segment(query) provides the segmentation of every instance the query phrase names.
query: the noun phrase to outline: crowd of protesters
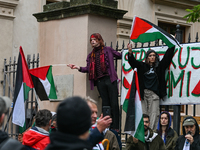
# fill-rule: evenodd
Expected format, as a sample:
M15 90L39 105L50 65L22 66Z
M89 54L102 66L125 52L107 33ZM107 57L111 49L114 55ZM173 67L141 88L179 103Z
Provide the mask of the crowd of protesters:
M109 143L109 150L121 150L122 146L121 141L116 131L109 128L112 122L111 116L103 116L102 113L98 119L97 112L98 114L97 102L89 97L83 98L76 96L64 99L58 106L56 113L53 117L51 112L47 109L39 110L35 116L35 122L33 126L23 133L22 141L20 142L9 137L7 133L0 130L0 150L11 150L15 146L15 150L67 150L67 149L74 150L79 150L83 149L88 150L101 150L106 149L106 144L101 143L104 139L108 139ZM151 122L149 117L147 114L143 114L144 130L145 143L132 136L129 137L126 143L126 150L131 150L196 150L200 149L200 144L199 127L195 118L190 116L186 117L182 123L182 127L183 135L178 136L175 130L171 129L171 116L169 112L165 111L160 114L156 130L152 130L150 127ZM0 96L0 124L4 122L4 117L11 103L9 98Z
M98 113L97 102L90 97L82 98L78 96L69 97L65 99L58 105L56 114L52 116L52 113L46 109L39 110L34 117L33 125L22 134L19 134L18 141L11 138L10 139L7 133L0 130L0 150L9 150L13 149L18 150L99 150L107 149L112 150L122 150L122 143L120 138L118 135L120 131L119 124L118 85L117 84L118 78L114 66L113 57L121 58L121 53L115 51L110 47L105 46L102 36L98 33L95 33L90 36L90 43L93 49L87 58L87 63L86 67L82 67L72 64L67 65L72 69L76 69L84 73L88 73L91 86L91 90L96 85L102 100L102 108L110 107L108 114L104 115L102 112L98 118ZM160 113L159 106L159 100L163 98L166 94L165 71L172 59L175 47L169 48L166 52L162 60L160 61L159 56L154 50L150 49L146 54L145 62L137 61L133 55L132 50L132 45L128 43L128 59L129 63L133 69L136 68L138 69L140 91L142 100L141 99L143 113L144 133L144 137L145 141L141 141L135 137L129 136L126 145L126 150L200 150L199 126L194 117L186 117L182 123L182 127L183 135L179 136L177 135L176 131L171 128L171 116L169 112L165 111ZM11 103L10 98L0 96L0 125L3 124L5 115ZM104 139L108 139L108 147L103 143Z

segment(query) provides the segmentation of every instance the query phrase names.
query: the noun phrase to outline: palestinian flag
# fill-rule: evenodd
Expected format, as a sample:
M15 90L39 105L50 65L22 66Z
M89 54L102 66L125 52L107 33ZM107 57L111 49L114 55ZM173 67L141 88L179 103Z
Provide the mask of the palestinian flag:
M28 69L27 62L26 62L22 47L20 45L20 50L18 58L17 68L16 79L14 95L14 99L13 101L14 105L13 112L13 117L12 121L13 123L22 127L24 126L25 122L25 110L24 103L26 99L27 101L28 95L28 94L31 88L34 88L34 86Z
M133 78L131 86L131 91L129 92L130 96L129 95L128 105L125 105L128 107L127 110L125 126L124 132L129 134L141 141L145 143L144 130L143 113L142 110L140 94L139 87L138 77L136 69L135 68Z
M34 86L37 94L40 99L40 100L44 100L57 99L56 91L53 78L52 71L52 66L45 66L43 67L42 67L31 69L29 71L31 75L31 77L33 81Z
M176 45L179 45L178 41L174 38L168 33L159 27L152 23L146 20L135 16L132 23L130 39L134 42L140 42L142 43L154 41L160 39L170 48Z

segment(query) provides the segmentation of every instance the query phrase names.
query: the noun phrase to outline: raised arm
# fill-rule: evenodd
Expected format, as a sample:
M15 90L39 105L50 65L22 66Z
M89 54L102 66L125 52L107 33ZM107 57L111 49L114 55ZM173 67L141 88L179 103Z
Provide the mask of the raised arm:
M133 55L132 48L132 44L127 43L129 44L127 45L128 51L128 61L130 65L132 68L132 69L136 68L140 66L142 62L138 61L137 61Z

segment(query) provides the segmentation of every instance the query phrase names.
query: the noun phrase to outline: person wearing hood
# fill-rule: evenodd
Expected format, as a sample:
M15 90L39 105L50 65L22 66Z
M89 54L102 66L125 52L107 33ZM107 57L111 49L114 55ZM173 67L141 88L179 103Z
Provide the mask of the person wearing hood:
M118 78L114 65L114 57L117 59L121 59L122 56L123 55L112 48L104 45L104 41L102 37L99 33L93 33L90 37L90 43L93 49L88 55L86 59L87 63L86 67L82 67L72 64L70 64L66 65L72 69L76 69L80 72L84 73L88 73L90 82L91 90L93 90L95 85L96 86L97 86L98 91L102 100L102 107L105 106L110 106L111 108L111 114L112 118L111 129L113 129L119 132L119 112L118 91Z
M183 135L179 136L178 141L177 139L175 150L200 150L200 142L199 131L199 127L197 122L194 117L188 116L190 117L186 117L183 122L182 127Z
M49 135L49 131L51 124L52 114L49 110L45 109L38 111L35 117L35 126L30 129L31 130L26 131L23 135L23 143L21 144L25 145L26 149L27 150L44 150L46 147L50 142Z
M149 116L147 114L143 114L144 127L145 135L144 134L145 138L145 143L144 143L141 141L132 136L129 137L126 144L126 150L166 150L166 147L161 137L151 129L149 127L150 123Z
M166 111L162 111L164 112L160 112L162 113L160 114L158 123L156 133L157 131L158 135L160 135L164 142L166 146L167 150L174 150L176 145L176 142L178 138L178 136L176 132L176 131L171 128L171 115Z
M127 44L128 50L128 61L132 69L137 68L138 77L139 83L140 93L143 113L145 114L149 114L150 118L151 125L150 126L151 129L156 130L158 119L160 113L159 108L159 100L164 98L167 95L166 90L165 72L166 70L169 66L172 60L174 53L175 46L171 48L168 48L163 57L161 61L160 61L158 53L152 49L149 49L146 54L145 61L146 62L138 61L133 55L132 48L132 44Z

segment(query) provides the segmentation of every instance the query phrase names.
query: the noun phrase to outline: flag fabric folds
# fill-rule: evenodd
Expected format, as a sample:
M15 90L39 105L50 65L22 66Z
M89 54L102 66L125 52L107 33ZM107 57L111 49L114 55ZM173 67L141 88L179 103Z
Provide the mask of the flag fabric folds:
M141 141L144 142L145 142L144 131L143 114L142 110L140 94L139 87L138 77L136 69L134 71L133 79L131 84L131 88L129 88L130 92L128 92L127 97L128 98L124 101L123 108L124 109L127 111L126 118L125 127L124 132L129 134Z
M13 113L13 117L12 121L13 123L22 127L24 126L25 120L25 110L24 103L26 99L27 101L28 95L28 94L31 88L34 88L34 86L28 69L27 62L26 62L22 47L20 45L20 50L18 58L17 68L16 79L14 95L13 104L14 102Z
M40 67L32 69L29 70L31 75L31 77L33 81L34 86L37 94L40 99L40 100L44 100L57 99L56 91L53 78L52 71L52 67L51 65L49 66Z
M174 38L168 33L159 27L152 23L144 19L140 18L136 16L135 16L132 23L130 38L133 42L140 42L142 43L154 41L160 39L170 48L176 45L179 45L178 41Z

